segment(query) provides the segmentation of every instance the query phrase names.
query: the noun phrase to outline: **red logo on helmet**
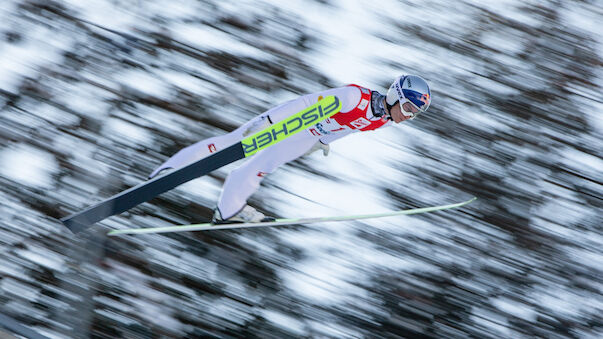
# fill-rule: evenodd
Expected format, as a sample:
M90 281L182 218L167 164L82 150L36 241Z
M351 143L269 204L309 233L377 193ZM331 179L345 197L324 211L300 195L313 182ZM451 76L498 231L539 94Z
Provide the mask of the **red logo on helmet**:
M418 99L426 105L429 105L430 101L430 95L428 94L424 94Z
M215 144L211 143L213 144L209 144L208 147L210 153L214 153L217 150Z

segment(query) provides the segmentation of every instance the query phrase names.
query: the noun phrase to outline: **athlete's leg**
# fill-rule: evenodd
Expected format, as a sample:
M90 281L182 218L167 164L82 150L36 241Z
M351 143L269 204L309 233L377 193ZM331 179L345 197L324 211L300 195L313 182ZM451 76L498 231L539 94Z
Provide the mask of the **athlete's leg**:
M231 217L241 210L246 204L247 199L257 190L265 174L271 173L280 166L301 156L309 150L319 138L303 131L288 138L257 153L241 166L230 173L226 180L219 199L218 208L223 219L227 219Z
M152 172L149 178L153 178L162 170L170 168L178 168L199 160L228 147L238 142L246 135L248 135L264 127L265 113L249 121L235 130L227 134L202 140L194 144L180 150Z

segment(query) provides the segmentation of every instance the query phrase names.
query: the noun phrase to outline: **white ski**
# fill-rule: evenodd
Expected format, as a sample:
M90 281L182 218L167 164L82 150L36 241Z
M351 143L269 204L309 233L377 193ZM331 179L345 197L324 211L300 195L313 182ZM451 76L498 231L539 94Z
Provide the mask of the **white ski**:
M461 207L470 203L478 198L475 197L471 199L460 203L422 208L418 208L391 212L359 215L307 218L279 219L272 222L240 223L214 225L209 223L175 226L114 230L109 232L108 235L112 236L128 234L163 233L194 231L202 231L232 229L260 227L294 225L306 224L323 222L350 221L366 219L389 217L403 215L408 215L438 211Z

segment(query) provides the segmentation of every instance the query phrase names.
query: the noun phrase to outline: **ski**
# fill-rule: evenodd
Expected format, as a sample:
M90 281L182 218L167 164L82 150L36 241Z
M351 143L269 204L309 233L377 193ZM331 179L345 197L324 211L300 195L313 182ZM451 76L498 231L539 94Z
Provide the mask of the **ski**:
M113 236L129 234L170 233L177 232L219 230L230 229L249 228L275 226L297 225L324 222L351 221L406 215L425 213L457 208L464 206L478 199L474 196L472 199L462 202L453 204L429 207L403 210L381 213L358 215L337 216L329 217L305 218L281 219L271 222L241 223L217 225L213 225L209 223L175 226L148 228L125 229L109 231L108 235Z
M95 223L113 215L121 213L128 210L161 194L193 179L200 177L235 161L251 156L259 151L271 146L339 112L341 108L341 102L336 96L328 96L315 104L306 108L301 111L254 134L231 146L195 162L140 184L115 195L72 215L61 219L64 225L74 233L81 232Z

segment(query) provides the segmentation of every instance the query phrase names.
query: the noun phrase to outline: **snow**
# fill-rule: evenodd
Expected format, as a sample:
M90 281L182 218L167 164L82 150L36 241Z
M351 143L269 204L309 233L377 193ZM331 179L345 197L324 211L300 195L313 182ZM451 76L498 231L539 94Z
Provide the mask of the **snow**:
M39 68L48 65L58 63L62 57L61 52L68 46L68 41L57 38L51 30L37 26L34 32L28 32L28 37L36 37L13 43L6 43L0 44L0 77L2 80L2 88L9 91L15 92L20 83L24 77L35 78ZM2 19L12 22L11 19L0 17ZM32 50L37 51L32 54Z
M592 171L595 175L599 176L603 175L603 159L592 154L585 153L585 152L574 149L567 148L567 149L561 151L561 158L565 163L574 168L578 168L582 171L588 172ZM601 141L599 146L603 146L603 141Z
M284 328L300 336L305 334L305 324L298 320L283 314L281 312L265 309L261 311L262 316L275 325L275 326Z
M484 77L477 77L471 81L477 86L490 91L492 95L497 95L504 96L517 94L518 90L509 86ZM484 114L479 114L482 115Z
M61 92L61 103L73 111L76 115L87 115L95 119L99 120L106 118L107 114L110 110L111 105L109 101L116 96L111 93L107 92L91 85L67 86L57 91L57 92ZM98 100L101 96L104 100Z
M13 252L23 258L47 268L51 270L63 273L67 271L67 266L66 261L64 257L53 252L51 252L43 248L31 246L24 249L18 249Z
M470 319L478 325L483 327L487 329L487 331L495 337L508 338L512 338L513 336L508 323L505 319L495 313L482 310L474 310L474 314L470 315Z
M368 12L364 11L360 2L354 1L343 2L339 1L335 2L331 10L325 10L320 4L298 1L287 6L303 19L303 23L310 28L319 31L315 34L322 40L316 51L309 54L311 64L338 83L360 83L368 86L372 85L375 78L374 72L381 72L366 62L371 58L380 55L404 55L404 51L411 52L410 48L384 43L368 34L371 30L370 23L375 20L379 20L375 12Z
M361 289L356 287L349 282L344 280L353 276L353 272L349 269L339 265L335 265L324 259L320 260L318 259L310 263L306 263L304 267L298 267L306 271L299 271L281 272L280 276L291 290L302 298L307 299L318 305L334 305L341 304L347 301L352 301L354 297L354 293L361 293Z
M321 333L328 337L341 338L361 338L362 336L361 334L349 328L321 319L321 321L310 321L308 324L312 329Z
M169 71L164 70L160 70L155 72L158 76L162 78L164 82L166 82L200 96L204 97L208 97L214 94L217 90L215 85L206 81L197 78L187 73L183 73L180 71L171 70Z
M117 76L117 80L123 85L127 87L132 88L150 96L155 96L161 99L168 99L170 94L170 88L166 83L156 76L146 70L133 69L125 72Z
M152 137L148 131L148 130L117 118L109 118L106 122L103 128L103 135L120 142L132 142L144 145L151 143Z
M34 130L38 128L43 128L46 123L44 120L32 115L21 111L14 110L5 113L4 117L5 119L16 124L24 124L27 126L28 130L32 129Z
M170 329L171 331L178 332L182 330L184 325L175 317L169 314L166 314L162 309L162 303L153 302L153 300L146 301L138 298L133 298L129 301L136 310L136 314L147 323L151 323L155 325Z
M4 291L4 293L9 294L23 298L27 300L36 300L40 293L38 289L9 277L0 280L0 291Z
M599 310L603 309L603 301L594 295L578 295L577 293L570 289L556 285L555 287L547 288L541 288L531 294L535 304L540 305L549 312L572 318L578 318L582 312L596 312Z
M117 322L127 325L133 325L137 323L135 320L130 317L119 314L116 312L108 310L101 309L97 309L93 311L99 315L110 319Z
M79 18L108 27L115 30L120 30L127 31L144 20L144 16L137 15L140 8L141 1L137 0L112 1L100 0L87 0L85 3L78 0L63 0L63 4L74 10Z
M315 302L324 305L332 305L343 304L359 297L366 297L363 289L359 288L357 284L367 283L366 278L357 274L359 267L383 268L390 270L424 271L434 270L430 266L416 259L396 256L375 248L368 242L360 242L352 233L356 230L348 223L343 224L326 224L317 226L314 231L307 231L301 234L297 232L280 232L281 238L294 246L302 243L304 251L309 255L308 259L299 262L293 266L295 270L286 270L281 272L281 276L291 289L304 298L309 298Z
M233 36L214 28L208 26L196 27L189 24L182 24L171 27L174 31L174 37L178 40L192 45L204 51L225 51L240 56L244 56L267 60L270 59L270 54L254 46L249 45L242 41L233 38Z
M183 0L172 0L167 7L165 3L158 1L143 1L137 0L138 4L137 3L138 10L144 13L156 13L163 17L173 19L171 20L178 21L187 18L199 20L211 17L211 9L210 4L195 1Z
M588 31L591 38L595 40L596 44L590 44L590 41L582 41L581 43L597 47L599 56L603 56L603 37L601 34L601 27L600 23L601 19L601 7L599 6L599 10L593 10L585 6L581 3L569 4L562 3L563 8L558 12L565 22L571 23L573 25L577 26L578 29ZM571 6L571 10L567 8Z
M23 267L17 263L7 260L0 260L0 272L3 277L7 277L11 276L21 280L28 281L27 277L26 273L27 273ZM4 235L1 232L0 235Z
M226 298L221 298L214 301L207 306L206 313L214 315L217 317L226 318L231 322L236 323L241 325L253 319L254 315L248 312L245 305L232 299Z
M94 154L98 153L98 145L67 134L63 134L56 137L53 141L52 145L55 149L55 150L63 152L71 157L71 164L80 168L84 168L93 175L100 177L106 177L110 172L110 165L106 163L98 161L95 162L94 166L89 166L89 162L93 159Z
M52 124L63 126L73 126L78 124L81 120L77 115L70 113L66 112L54 106L46 104L43 104L38 106L35 110L32 110L32 113L36 115L37 117L46 121ZM88 101L88 107L90 106Z
M477 202L460 214L391 218L362 223L325 223L301 228L279 228L217 235L153 236L114 240L108 248L150 261L145 270L166 270L165 277L154 277L161 286L181 291L185 298L179 299L150 287L142 267L118 266L114 260L105 260L112 269L89 264L76 267L83 271L94 271L107 290L124 290L129 297L121 304L106 296L94 300L111 308L95 312L120 324L138 324L125 313L138 312L143 321L182 332L187 328L175 314L202 312L242 325L259 313L275 325L302 336L313 330L330 337L360 337L364 335L331 320L307 321L323 305L344 309L371 298L360 284L369 283L375 272L428 273L447 278L442 268L461 267L476 276L451 276L452 281L486 298L467 323L473 322L495 337L516 337L512 316L535 322L539 315L549 313L574 319L572 324L581 324L603 308L597 294L567 287L576 282L553 271L570 264L595 275L603 266L598 211L584 202L590 198L574 187L599 189L594 180L602 175L603 162L598 155L603 124L600 88L603 84L601 68L593 70L588 84L568 83L569 102L581 104L587 130L564 134L545 124L532 130L536 138L555 135L581 147L550 144L524 145L516 153L510 152L517 144L476 135L477 143L455 144L428 130L420 120L367 135L354 135L334 144L328 159L317 153L302 161L332 180L287 166L265 179L268 185L255 196L280 215L291 217L382 212L407 207L383 193L384 187L421 203L447 203L453 196L444 182L432 187L421 168L461 184L461 175L506 175L500 182L503 194L488 203ZM541 73L516 55L524 51L522 28L512 28L516 24L548 29L546 20L520 6L544 6L536 1L521 2L516 0L450 3L439 1L381 1L371 5L358 1L244 1L240 2L156 1L60 1L77 16L126 33L161 32L198 48L201 53L225 53L266 62L279 60L261 47L272 46L299 59L334 83L356 83L380 89L393 74L420 72L434 84L434 93L450 94L438 100L442 114L473 129L516 138L523 123L500 108L484 105L485 98L468 89L477 88L502 98L516 94L514 86L542 90L548 83ZM0 192L0 290L17 299L40 299L29 272L44 267L58 276L79 263L43 247L41 239L65 240L58 223L42 213L29 211L24 199L66 212L64 205L80 206L107 190L94 181L111 179L115 167L105 159L144 148L140 155L158 163L175 143L213 133L189 119L158 108L120 100L117 95L84 83L36 79L44 68L63 70L64 53L85 38L45 24L29 24L21 41L0 45L0 75L3 90L16 93L23 80L29 77L47 86L52 99L67 110L33 100L27 96L2 112L2 132L8 136L0 145L0 181L30 193ZM159 49L155 56L134 55L129 57L145 66L116 74L79 74L117 91L121 85L167 101L174 100L175 86L194 93L214 111L219 103L229 101L226 123L240 123L250 115L248 101L266 107L298 95L291 89L266 92L236 81L237 72L248 72L245 67L228 74L195 58ZM251 289L233 273L225 274L222 264L190 252L176 243L212 248L226 244L231 236L266 262L280 266L275 270L285 293L292 292L304 306L299 319L271 308L256 309L265 296ZM528 231L545 236L554 254L517 246L514 231L483 222L484 217L497 217L502 207L521 209L523 202L509 198L511 191L528 192L537 197L529 210L511 213L529 218ZM601 55L600 13L587 2L561 6L554 11L570 29L589 31L593 40L576 41L574 47L591 47ZM222 178L234 165L218 171L216 176L186 184L171 193L179 202L189 200L208 206L219 194ZM104 227L125 227L129 224L157 226L186 218L175 210L163 211L153 206L157 216L138 211L106 221ZM273 33L273 40L254 41L254 33L219 23L230 14L251 25L268 9L275 12L258 26ZM204 283L220 285L229 295L247 299L243 303L228 298L214 299L179 283L179 275L196 277ZM453 46L473 37L494 50L481 50L477 57L423 41L421 37L432 34ZM19 1L3 1L0 5L0 32L11 32L26 20L16 7ZM520 288L522 295L500 295L518 287L483 271L490 268L516 277L525 274L524 267L536 267L529 276L539 284ZM561 173L530 161L540 157L547 146L560 165L589 180L556 180ZM362 236L368 234L397 243L408 252L380 247ZM312 36L310 52L288 46L303 33ZM289 246L302 252L300 261L290 261L278 246ZM518 155L515 161L498 163L483 154ZM516 76L500 74L501 82L489 79L500 63ZM476 19L480 6L494 12L495 18ZM30 311L11 300L3 305L5 310ZM79 125L91 119L100 129L91 133ZM84 298L48 284L45 288L75 298ZM88 288L87 282L60 277L62 282ZM416 27L423 35L400 35L405 27ZM230 98L230 90L248 93L244 101ZM116 144L127 149L119 154L106 151ZM439 162L416 150L426 147ZM32 319L46 317L45 312L32 310ZM547 65L552 72L564 72L561 65ZM275 20L290 20L293 27L284 27ZM56 159L44 146L60 154ZM116 104L133 105L124 111ZM91 27L101 35L115 36ZM505 19L517 21L507 27ZM307 78L294 85L303 87Z
M201 180L194 180L184 184L180 186L176 189L178 192L185 193L191 196L196 201L200 203L207 201L207 205L213 205L218 198L221 191L221 182L213 178L206 177Z
M52 155L44 151L26 144L16 144L0 150L0 175L16 182L20 185L43 188L51 188L54 182L51 176L58 172L59 168L57 163Z
M502 297L491 300L493 306L503 311L526 321L536 321L537 313L534 309L523 303L506 298Z

